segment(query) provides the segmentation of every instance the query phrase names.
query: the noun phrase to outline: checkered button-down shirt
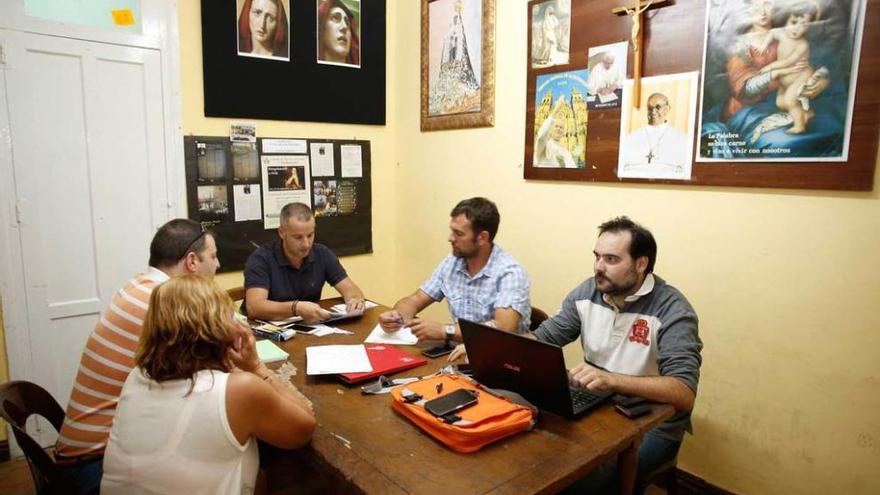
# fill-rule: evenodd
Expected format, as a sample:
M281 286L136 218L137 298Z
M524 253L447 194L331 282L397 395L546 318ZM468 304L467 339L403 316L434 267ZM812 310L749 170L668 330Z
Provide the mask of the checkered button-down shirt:
M493 319L495 308L511 308L521 315L518 333L528 332L531 311L530 300L530 280L524 268L509 254L498 245L494 245L487 263L473 278L468 273L465 260L450 254L442 261L428 280L423 283L420 289L437 302L447 299L450 312L456 322L461 318L481 322Z

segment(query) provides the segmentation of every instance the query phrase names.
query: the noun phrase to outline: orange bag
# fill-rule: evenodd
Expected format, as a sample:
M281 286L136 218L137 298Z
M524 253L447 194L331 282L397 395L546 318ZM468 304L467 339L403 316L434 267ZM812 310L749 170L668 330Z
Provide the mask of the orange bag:
M457 451L465 453L474 452L488 444L516 433L532 429L535 423L537 410L517 404L484 389L480 385L461 375L453 374L442 374L395 387L391 392L393 409L411 421L436 439ZM424 409L424 402L463 388L478 392L478 403L454 413L460 418L452 423L448 423ZM439 394L437 391L439 384L443 384Z

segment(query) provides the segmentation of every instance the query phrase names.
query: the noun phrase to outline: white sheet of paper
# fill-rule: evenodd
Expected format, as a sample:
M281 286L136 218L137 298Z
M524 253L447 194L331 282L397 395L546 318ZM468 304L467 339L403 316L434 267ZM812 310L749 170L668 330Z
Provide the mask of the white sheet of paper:
M235 214L235 222L254 220L261 220L261 189L259 184L237 184L233 186L233 194Z
M322 337L328 335L335 334L352 335L353 332L346 330L340 328L323 325L310 325L315 327L312 331L306 332L310 335L318 337Z
M418 339L412 333L411 329L408 327L404 327L395 332L386 332L378 323L366 339L364 343L377 344L408 345L415 345L418 343Z
M340 145L341 157L341 177L363 177L362 164L362 147L359 145Z
M307 152L307 141L299 139L262 139L262 153L291 153L298 154Z
M335 171L333 149L332 143L311 143L310 147L310 151L312 170L312 177L333 176Z
M306 348L307 366L307 375L313 375L349 373L369 372L373 370L365 349L364 345L326 345L324 346L311 346Z

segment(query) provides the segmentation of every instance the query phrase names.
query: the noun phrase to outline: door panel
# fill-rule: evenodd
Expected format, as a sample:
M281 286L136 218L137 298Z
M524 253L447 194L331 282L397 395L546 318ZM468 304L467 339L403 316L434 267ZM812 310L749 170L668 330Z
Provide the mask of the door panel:
M6 53L5 73L16 200L23 206L19 226L34 379L52 393L65 407L86 339L112 295L128 278L146 268L150 241L156 228L168 219L161 64L158 50L119 46L40 35L0 30Z
M73 299L97 298L98 294L91 220L83 213L91 210L86 108L83 98L85 88L84 57L52 50L49 43L27 46L28 37L22 36L17 40L25 43L11 44L8 56L8 72L10 93L17 96L10 99L10 114L13 132L14 167L19 196L27 201L31 222L22 229L26 272L29 286L37 286L44 291L47 304Z
M168 199L165 178L165 150L158 51L119 47L113 59L105 52L95 60L95 74L101 75L93 81L90 103L90 154L92 158L92 181L101 192L94 197L94 220L96 224L96 247L98 256L99 282L105 301L129 276L144 270L148 263L150 241L154 232L167 218ZM124 231L116 224L121 220L125 222Z

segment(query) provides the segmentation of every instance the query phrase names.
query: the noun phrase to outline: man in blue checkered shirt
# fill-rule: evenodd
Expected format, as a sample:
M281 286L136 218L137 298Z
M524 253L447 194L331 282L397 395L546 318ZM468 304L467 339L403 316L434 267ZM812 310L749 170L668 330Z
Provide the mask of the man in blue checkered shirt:
M461 201L451 212L449 243L453 251L439 265L429 279L414 293L398 301L391 310L380 315L379 320L384 330L391 332L408 325L419 341L432 340L461 341L461 334L456 323L461 318L489 324L508 331L523 333L529 328L531 310L529 294L530 280L524 268L509 254L493 242L501 220L496 205L486 198L476 197ZM418 313L431 304L444 299L448 300L449 309L453 319L453 323L442 323L419 318Z

